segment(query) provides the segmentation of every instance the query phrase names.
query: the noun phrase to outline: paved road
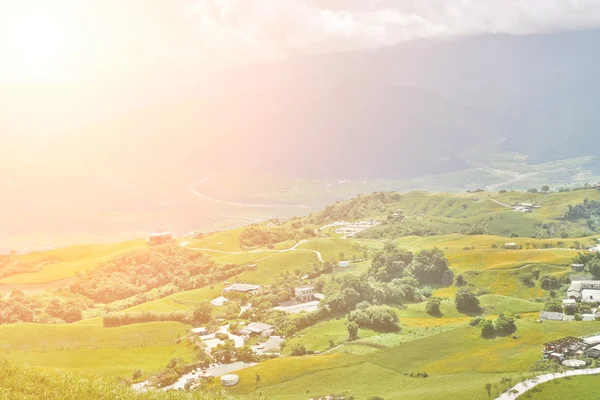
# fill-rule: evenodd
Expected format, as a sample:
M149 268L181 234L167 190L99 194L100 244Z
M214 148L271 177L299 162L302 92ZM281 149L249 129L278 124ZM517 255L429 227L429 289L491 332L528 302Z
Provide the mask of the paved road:
M238 348L244 347L244 339L242 336L238 336L233 334L229 332L229 324L227 325L222 326L219 328L219 332L222 333L229 335L229 339L233 340L235 344L235 347Z
M569 376L586 375L591 375L600 374L600 368L594 368L592 369L571 370L562 373L550 374L546 374L535 377L535 378L524 381L514 386L506 392L495 399L497 400L514 400L524 393L536 386L542 383Z

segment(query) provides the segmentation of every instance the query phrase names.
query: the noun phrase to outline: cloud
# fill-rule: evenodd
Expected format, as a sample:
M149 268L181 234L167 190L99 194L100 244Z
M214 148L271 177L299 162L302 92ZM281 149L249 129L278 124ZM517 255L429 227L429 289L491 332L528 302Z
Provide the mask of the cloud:
M382 46L413 39L488 33L524 34L595 27L600 24L600 2L593 0L487 0L342 0L198 0L189 7L189 22L195 24L197 35L195 39L205 44L204 48L221 55L267 57L277 54L348 49Z
M90 0L85 2L74 0L27 0L12 2L0 1L0 51L13 65L0 64L0 82L12 79L24 66L22 46L3 31L3 27L11 25L35 11L49 19L48 25L58 25L61 35L70 38L69 53L58 62L62 78L147 81L160 74L174 76L179 80L248 62L278 59L294 54L375 48L413 39L488 33L527 34L531 33L590 28L600 26L600 2L595 0L282 0Z

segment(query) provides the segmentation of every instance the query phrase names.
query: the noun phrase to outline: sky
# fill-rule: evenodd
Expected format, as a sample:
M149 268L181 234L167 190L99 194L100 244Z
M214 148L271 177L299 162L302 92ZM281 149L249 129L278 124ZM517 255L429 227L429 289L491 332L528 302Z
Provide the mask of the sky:
M185 82L210 73L250 62L281 59L289 55L380 47L418 38L443 38L461 35L492 33L523 34L593 28L600 25L600 2L594 0L267 0L0 0L0 84L29 84L131 82L164 79Z

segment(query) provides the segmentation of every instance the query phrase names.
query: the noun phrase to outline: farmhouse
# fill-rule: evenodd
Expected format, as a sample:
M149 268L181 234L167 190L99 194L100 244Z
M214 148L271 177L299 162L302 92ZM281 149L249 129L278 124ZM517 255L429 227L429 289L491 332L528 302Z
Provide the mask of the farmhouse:
M600 301L600 280L582 280L580 281L573 281L567 290L567 295L569 299L572 299L585 302L596 302Z
M569 336L553 341L544 344L544 348L543 352L545 358L557 359L562 360L566 356L570 356L578 354L582 354L587 349L587 345L583 339Z
M271 336L274 332L274 327L268 324L257 322L253 322L243 328L240 332L241 335L248 336L256 336L261 335L259 336L267 337Z
M540 313L539 321L540 320L562 321L564 318L564 313L543 311L543 312Z
M259 285L240 283L235 283L224 289L225 292L236 291L236 292L245 293L255 293L260 289Z
M341 268L345 268L349 267L350 264L349 261L340 261L339 263L339 267Z
M222 296L220 296L210 301L211 304L218 307L222 306L229 301L228 299Z
M315 291L313 286L306 286L304 287L294 288L295 296L296 299L301 302L307 302L313 300Z
M173 241L173 236L171 233L165 232L161 232L163 233L152 233L147 240L147 244L152 246L153 245L159 245L163 244L170 243Z
M502 246L506 249L518 249L518 245L516 243L512 242L508 243L507 243Z

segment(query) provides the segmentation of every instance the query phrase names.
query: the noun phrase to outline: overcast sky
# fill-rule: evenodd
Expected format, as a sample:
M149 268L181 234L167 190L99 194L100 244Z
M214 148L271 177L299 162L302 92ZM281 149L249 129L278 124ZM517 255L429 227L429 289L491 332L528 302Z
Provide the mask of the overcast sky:
M130 80L166 77L188 80L208 72L251 61L276 59L293 54L379 47L410 39L486 33L507 33L518 34L591 28L600 25L600 2L595 0L171 0L0 0L0 83L68 82L72 81L95 82Z

